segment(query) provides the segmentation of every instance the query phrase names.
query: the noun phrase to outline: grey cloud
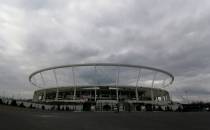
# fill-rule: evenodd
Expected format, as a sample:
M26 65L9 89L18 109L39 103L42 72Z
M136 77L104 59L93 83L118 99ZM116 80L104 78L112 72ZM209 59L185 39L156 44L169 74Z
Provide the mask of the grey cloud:
M163 69L175 74L175 81L174 86L180 89L193 88L192 86L202 86L201 89L193 89L192 94L197 93L199 95L206 94L205 91L208 87L209 82L204 76L208 77L210 68L209 50L210 48L209 39L210 33L209 28L210 14L209 8L210 2L206 0L201 2L188 0L186 1L140 1L136 0L110 1L88 1L84 2L80 1L68 1L62 0L62 2L50 1L35 1L19 0L14 3L1 1L2 5L9 6L8 10L14 8L22 13L23 17L19 21L23 24L14 24L14 28L7 28L2 35L0 30L0 55L2 62L0 72L8 74L1 76L0 81L2 86L12 86L13 90L17 90L22 91L22 88L30 86L27 80L27 76L35 70L50 66L65 64L83 63L92 62L108 62L145 65ZM6 41L11 45L11 52L15 45L19 45L22 49L18 54L12 56L8 53L7 46L2 43ZM15 27L21 28L19 40L15 43L11 41L9 36ZM6 19L0 15L0 21ZM8 78L13 78L13 81L9 82ZM0 26L5 26L1 21ZM202 81L196 80L194 79L202 79ZM12 65L16 66L14 70ZM26 91L32 92L31 89Z

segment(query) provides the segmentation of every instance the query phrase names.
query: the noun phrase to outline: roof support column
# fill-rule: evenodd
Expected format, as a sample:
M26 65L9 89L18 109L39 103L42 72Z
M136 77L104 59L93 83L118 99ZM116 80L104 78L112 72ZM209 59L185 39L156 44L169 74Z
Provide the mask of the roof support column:
M156 78L157 73L156 71L153 77L151 91L151 95L152 105L152 109L153 111L154 98L153 87L154 89L154 82Z
M97 84L96 71L97 71L96 68L96 66L94 66L95 79L95 90L94 88L95 94L94 99L96 103L97 97L97 88L96 90Z
M58 101L59 93L59 89L57 87L56 91L56 95L55 100Z
M43 101L46 101L46 90L44 90Z
M41 72L40 71L40 75L43 83L43 87L47 86L46 85L46 83L43 76ZM43 99L43 101L46 101L46 90L44 90Z
M72 67L73 80L74 86L74 91L73 100L77 99L76 98L76 80L75 82L76 78L75 80L75 74L74 67Z
M97 98L97 91L95 87L95 91L94 89L95 93L94 99L96 102Z
M57 86L56 91L56 95L55 100L58 101L59 94L58 83L56 72L55 68L53 71L53 72L56 83L56 88Z
M40 75L43 83L43 87L47 86L46 85L46 83L43 76L41 72L40 71Z
M119 87L118 89L119 80L120 66L117 66L117 72L116 85L116 98L118 102L119 100Z
M140 100L139 99L138 92L138 83L140 79L140 77L141 69L139 69L137 80L136 85L136 101Z

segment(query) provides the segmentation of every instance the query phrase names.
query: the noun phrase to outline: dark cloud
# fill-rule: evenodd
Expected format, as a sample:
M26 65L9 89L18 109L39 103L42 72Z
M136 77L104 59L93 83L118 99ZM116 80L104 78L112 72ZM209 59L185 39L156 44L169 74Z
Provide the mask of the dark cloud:
M163 69L168 71L175 75L175 82L170 90L171 92L175 91L175 85L179 90L193 89L191 93L195 95L205 95L209 88L210 59L209 54L210 46L209 42L210 38L210 15L209 11L210 2L206 0L202 1L188 0L184 1L180 0L168 1L124 0L120 1L93 1L89 0L85 1L75 0L69 1L63 0L60 2L53 0L49 1L31 0L33 1L21 0L16 0L13 2L0 1L0 56L1 60L0 67L1 76L0 81L1 84L0 91L5 91L9 86L9 92L21 92L30 95L33 89L27 80L28 75L32 72L45 67L64 64L69 64L95 62L107 62L145 65ZM202 89L195 89L197 87Z

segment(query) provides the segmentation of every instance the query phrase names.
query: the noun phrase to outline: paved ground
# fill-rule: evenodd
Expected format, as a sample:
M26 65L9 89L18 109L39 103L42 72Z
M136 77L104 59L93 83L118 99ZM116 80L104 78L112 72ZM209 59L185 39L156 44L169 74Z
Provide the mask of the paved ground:
M97 112L94 113L90 112L50 112L46 111L25 109L13 107L3 106L0 105L0 130L68 130L88 130L86 129L95 130L210 130L210 112L197 112L193 113L189 112L184 113L168 112L138 112L140 113L133 112L127 113L125 112L121 113L103 112L105 113Z

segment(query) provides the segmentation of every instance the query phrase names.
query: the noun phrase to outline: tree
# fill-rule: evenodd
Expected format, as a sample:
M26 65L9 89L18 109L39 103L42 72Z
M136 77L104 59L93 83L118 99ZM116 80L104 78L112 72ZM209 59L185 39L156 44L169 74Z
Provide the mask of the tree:
M25 108L24 104L22 103L18 106L24 108Z
M2 99L0 99L0 104L3 104Z
M12 100L11 105L13 106L17 106L16 100Z

